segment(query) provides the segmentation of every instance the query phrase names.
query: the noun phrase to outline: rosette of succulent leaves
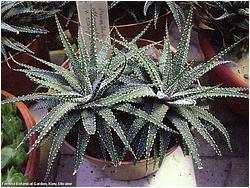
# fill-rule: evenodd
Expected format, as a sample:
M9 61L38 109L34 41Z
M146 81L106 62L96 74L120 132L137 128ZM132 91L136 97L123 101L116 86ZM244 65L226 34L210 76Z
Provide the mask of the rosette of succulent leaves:
M35 22L43 20L50 17L54 15L58 10L54 10L46 11L41 9L37 9L33 8L33 2L13 1L2 1L1 4L1 53L7 60L7 53L6 48L18 51L25 52L34 53L23 44L19 42L16 38L20 33L37 34L45 34L49 32L39 25L35 24Z
M101 152L105 160L109 157L116 167L124 158L126 152L130 153L135 163L143 157L148 161L152 149L154 158L160 158L160 166L168 146L170 137L177 137L181 135L183 144L190 153L199 167L202 166L194 139L190 130L192 125L216 151L220 155L220 150L209 133L209 127L213 126L223 133L231 149L229 136L223 125L211 114L198 103L199 99L219 97L238 97L247 98L248 94L240 93L246 88L227 88L195 86L194 81L217 65L225 63L219 59L234 46L228 48L206 63L190 69L186 64L186 60L191 29L192 8L190 11L177 52L172 59L168 35L164 39L164 48L160 62L155 62L145 55L145 51L156 44L151 44L138 49L135 45L136 41L144 34L146 28L130 42L112 39L117 43L124 46L125 50L119 50L115 47L108 44L109 37L103 42L103 46L97 54L96 49L96 37L94 13L92 8L90 19L90 41L89 52L87 51L81 29L79 29L78 45L79 49L79 56L75 55L67 40L57 19L58 29L69 60L69 70L35 57L34 58L54 69L54 71L43 70L16 62L25 69L16 70L25 73L31 80L53 90L45 93L36 93L2 101L2 104L33 100L38 101L37 108L51 108L50 112L42 119L36 125L25 137L26 139L38 131L39 135L32 148L39 146L43 140L52 140L48 161L47 177L57 154L68 132L79 122L77 134L78 134L75 158L75 173L78 169L91 136L98 136ZM126 121L133 119L133 123L125 124L119 118L119 113L127 113ZM114 139L114 133L123 144L123 148L118 147ZM112 55L108 56L108 50L112 48Z
M137 99L150 96L155 97L156 95L150 85L144 83L139 80L128 75L121 74L128 68L127 62L133 55L132 53L128 54L109 45L109 37L104 41L99 53L97 53L96 44L96 32L95 25L94 10L91 9L90 17L89 52L87 50L81 27L79 27L78 43L79 47L79 56L75 54L62 29L56 16L56 20L61 39L67 55L69 59L69 70L41 59L30 55L40 62L52 68L54 71L44 70L14 61L23 68L14 70L22 72L33 81L51 90L50 92L41 92L10 99L3 100L1 104L11 103L21 101L38 101L36 108L51 108L51 111L34 126L27 134L24 140L28 138L37 132L40 134L29 152L41 144L42 140L52 140L52 144L49 152L47 172L46 177L48 177L50 171L53 163L65 137L78 121L81 125L78 128L78 134L75 158L75 173L78 169L91 136L96 135L100 138L100 145L105 146L103 151L107 151L114 165L118 165L121 160L116 148L116 144L113 140L112 133L115 132L119 139L123 144L126 151L130 152L134 156L134 152L126 135L122 125L116 117L114 110L129 113L142 118L147 121L152 123L163 130L172 132L177 134L177 132L169 128L160 121L158 119L156 115L145 112L136 108L130 104ZM113 55L108 58L108 52L112 47ZM149 47L145 47L139 51L144 51Z
M199 168L202 168L202 164L194 137L191 130L194 130L202 136L211 146L220 157L222 152L209 132L216 128L224 137L230 150L232 151L229 134L226 129L219 121L219 120L210 113L208 107L204 102L208 99L212 99L220 97L231 97L248 98L248 88L223 88L219 86L201 86L197 80L206 73L215 67L222 64L227 63L227 61L223 61L222 57L239 43L239 41L219 53L207 62L196 66L192 66L187 62L187 58L190 40L192 25L193 8L191 7L189 11L177 50L173 56L170 47L170 42L167 30L164 39L164 47L159 61L150 58L143 53L140 48L133 44L134 40L129 42L118 33L122 41L117 40L115 41L124 46L129 53L134 53L133 57L137 63L134 63L133 67L134 75L148 84L151 84L156 95L154 100L148 102L149 109L151 109L151 114L157 115L158 120L165 123L170 128L178 132L183 138L181 145L184 151L190 154ZM145 125L141 122L147 122L142 118L137 116L130 130L127 134L129 139L133 139L133 137L139 130L143 130L141 134L136 155L138 161L143 153L146 159L150 158L151 149L155 150L155 140L160 137L160 144L154 153L158 154L161 163L168 145L169 136L173 137L177 136L171 132L163 130L162 128L151 123ZM133 111L134 107L131 106L125 110L129 111ZM123 106L116 109L125 109Z

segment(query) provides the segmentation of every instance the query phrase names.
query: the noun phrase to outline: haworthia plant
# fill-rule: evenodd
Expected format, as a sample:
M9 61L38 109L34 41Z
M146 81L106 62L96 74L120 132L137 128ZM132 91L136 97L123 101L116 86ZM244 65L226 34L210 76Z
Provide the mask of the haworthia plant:
M91 32L89 36L90 46L87 47L85 43L85 37L80 26L78 41L79 54L75 54L73 49L64 33L57 17L55 17L61 40L69 60L69 70L39 58L30 55L41 63L51 67L52 71L44 70L14 61L22 68L14 70L22 72L33 81L45 88L51 89L49 92L34 93L29 95L16 97L15 99L7 99L1 102L3 104L21 101L38 101L36 108L51 108L51 111L43 118L26 134L25 138L20 145L28 138L38 131L39 135L29 153L36 147L49 138L52 142L49 154L46 177L48 177L56 156L66 136L72 128L78 125L78 130L75 160L74 174L76 173L83 159L89 141L92 136L98 136L102 149L102 153L108 154L114 165L119 165L121 157L118 154L116 142L113 137L113 132L117 135L124 147L124 151L130 152L136 158L135 152L131 146L131 142L127 137L126 132L117 117L117 110L131 116L141 118L146 122L150 122L150 126L163 129L167 132L179 134L162 123L162 120L157 117L157 114L146 112L136 107L133 103L146 97L157 97L150 85L143 82L139 82L130 75L122 75L127 70L129 65L128 61L132 59L132 53L128 54L115 48L108 43L104 41L99 53L97 53L96 44L96 32L94 14L94 9L91 9L89 23ZM112 47L115 52L112 56L107 55ZM140 50L144 52L147 48ZM90 52L86 49L89 47Z
M165 122L168 122L168 127L179 132L179 134L183 137L181 146L185 146L184 150L191 154L195 162L199 168L202 168L202 163L200 158L195 140L192 134L191 127L193 127L211 146L220 157L221 151L210 133L209 124L221 132L225 139L230 150L232 150L229 134L224 126L206 109L199 105L201 100L204 104L204 99L211 99L219 97L229 97L248 98L248 88L223 88L219 86L202 86L198 84L197 80L206 73L218 65L226 63L222 58L227 52L236 46L239 42L232 45L219 53L208 61L208 62L191 67L187 61L187 55L189 47L192 22L193 8L191 7L189 11L177 50L174 56L170 49L170 42L167 30L164 40L164 45L162 55L157 62L145 56L138 47L130 42L126 41L123 37L121 41L113 39L118 43L122 45L127 49L128 53L133 53L138 65L140 68L142 77L136 77L147 83L158 83L153 88L159 101L168 106L168 109L165 114ZM140 140L147 142L147 145L139 144L140 151L142 152L142 148L143 146L147 158L152 149L152 140L156 138L154 135L159 134L160 138L160 153L159 151L161 162L165 152L165 145L168 145L168 142L163 140L163 138L167 139L171 133L169 132L164 133L161 127L155 128L149 126L143 130L148 132ZM138 121L136 118L134 127L135 126L140 129L144 126L138 126ZM156 103L154 99L152 103Z
M33 100L39 102L37 108L51 108L50 112L35 125L26 135L25 140L37 132L40 134L34 145L33 149L40 145L42 140L52 137L52 145L50 149L47 176L48 176L54 160L66 135L73 127L78 128L76 150L74 175L77 171L93 135L99 143L100 152L104 159L110 159L114 166L118 166L128 151L135 163L143 157L148 161L151 156L159 157L161 166L166 150L169 148L170 138L177 138L185 148L186 153L190 153L198 167L202 169L202 165L195 139L192 134L191 127L195 128L220 156L222 152L208 131L213 127L221 132L224 136L230 149L231 149L230 137L226 129L209 111L199 104L200 100L217 97L232 97L249 98L245 92L249 89L243 88L222 88L218 86L201 86L196 84L197 79L216 66L224 62L220 58L235 46L229 47L207 62L192 68L186 63L192 25L191 23L193 11L192 7L189 12L177 52L172 58L168 34L164 37L164 48L159 62L145 55L145 51L153 45L138 48L135 43L147 30L143 30L132 41L128 41L118 33L121 40L111 39L125 48L120 50L104 41L98 54L96 51L94 9L90 10L91 17L89 25L91 29L89 37L90 41L89 52L85 43L83 33L79 27L78 47L79 53L75 54L66 37L56 16L57 26L67 55L69 59L69 70L35 57L38 61L51 67L54 71L47 71L31 66L19 64L23 68L15 70L25 73L32 80L46 88L51 88L50 92L36 93L2 101L2 104ZM126 124L120 117L126 115ZM109 56L111 48L113 53ZM210 124L208 129L206 124Z
M41 9L33 8L32 2L11 1L1 1L1 35L2 33L1 40L1 53L7 60L7 48L18 51L32 53L32 51L23 44L17 40L15 36L21 33L36 34L45 34L49 32L41 26L33 23L53 16L58 10L56 9L48 11Z

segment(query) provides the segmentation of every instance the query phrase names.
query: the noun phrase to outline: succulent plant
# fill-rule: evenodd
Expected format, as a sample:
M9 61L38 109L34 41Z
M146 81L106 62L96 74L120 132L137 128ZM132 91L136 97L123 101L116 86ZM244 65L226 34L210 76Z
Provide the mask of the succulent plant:
M48 31L42 27L34 23L34 22L42 20L52 16L58 11L56 10L47 11L40 9L34 9L30 4L33 2L11 1L1 1L1 34L2 32L1 41L1 54L7 59L6 47L15 50L19 51L32 53L33 52L23 44L16 40L16 36L21 33L38 34L46 34Z
M193 129L203 137L211 146L220 157L222 152L209 132L210 130L208 124L210 124L221 132L227 142L229 149L232 150L229 134L224 126L220 123L218 119L211 114L204 105L205 100L220 97L231 97L248 98L248 94L242 93L248 91L248 88L222 88L219 86L202 86L197 84L197 80L203 75L218 65L228 63L221 58L229 51L236 46L239 42L236 43L227 48L205 63L194 66L187 62L187 57L192 26L192 19L193 9L191 6L176 53L173 57L170 48L170 40L167 33L164 39L164 48L159 61L154 60L149 58L130 42L126 41L119 33L119 37L123 39L122 41L115 40L120 44L124 46L130 53L134 53L134 57L136 61L137 70L142 70L136 75L140 75L140 79L144 80L149 84L153 84L153 89L157 96L158 100L154 99L151 104L151 109L152 113L156 113L160 121L162 121L169 127L174 130L178 131L183 138L183 148L191 154L199 169L202 165L195 140L191 130ZM140 117L132 127L134 129L146 129L145 134L142 134L137 151L145 151L144 156L148 159L152 150L154 143L158 136L161 138L160 142L160 146L157 152L162 160L165 153L166 143L166 138L170 138L170 133L174 138L174 134L167 132L163 133L160 128L152 124L145 126L141 125ZM131 138L130 134L128 137Z
M32 94L2 101L2 104L33 100L38 101L37 108L51 108L50 112L42 119L36 125L25 137L27 139L36 132L39 132L39 136L32 148L39 146L43 140L51 139L52 143L49 154L47 173L48 176L54 160L66 136L76 123L80 123L77 129L78 138L77 139L75 161L75 173L79 167L91 136L98 135L104 160L107 154L115 166L119 165L128 151L136 162L144 156L148 162L152 148L154 158L160 157L160 165L168 148L170 137L183 137L181 145L190 153L199 167L201 167L201 163L194 138L190 130L192 125L214 149L220 156L221 152L210 134L209 130L204 121L218 129L226 138L229 148L231 148L229 135L224 126L211 114L199 104L201 99L220 97L237 97L248 98L248 94L240 93L246 88L226 88L203 86L196 86L195 81L214 67L227 62L220 60L222 56L230 50L232 46L220 53L205 64L201 64L191 69L186 63L192 25L191 21L193 9L191 7L177 52L172 59L168 34L164 40L164 47L160 61L156 62L145 55L145 51L154 45L155 43L139 48L135 45L137 40L145 33L146 29L129 42L118 33L123 40L111 39L126 49L121 50L109 44L109 36L107 36L98 54L95 44L96 40L94 10L91 8L90 24L90 40L89 53L86 49L83 35L80 26L78 41L79 55L75 55L64 34L57 18L56 19L60 35L67 55L69 59L69 70L35 57L34 58L54 69L54 71L43 70L16 62L24 68L16 70L24 73L32 80L52 90L49 92ZM128 121L133 119L132 123L125 124L120 121L118 112L125 113ZM124 147L119 149L113 133L118 137ZM108 57L108 51L112 48L112 54ZM158 138L159 144L155 143Z
M97 55L96 42L96 35L94 14L94 10L91 8L90 25L90 40L89 53L86 48L83 35L80 26L78 39L79 49L79 56L76 55L70 45L56 17L57 26L67 55L69 59L69 70L36 57L33 58L50 67L55 71L49 71L15 62L24 68L16 70L26 74L33 81L47 88L52 89L52 91L43 93L34 93L30 95L20 96L14 99L5 99L1 104L11 103L19 101L38 101L37 108L52 108L52 110L32 128L25 137L25 140L36 132L40 133L30 152L36 147L40 145L45 138L52 139L52 144L49 154L47 173L46 178L51 169L54 160L67 133L72 129L76 122L80 122L81 124L78 130L78 137L76 149L75 164L75 172L78 169L89 141L90 137L96 133L100 137L100 141L108 152L114 165L118 165L120 159L116 152L111 132L112 129L124 144L125 148L133 153L124 131L116 118L113 107L114 105L121 111L127 111L148 121L162 128L163 130L177 132L170 129L158 120L152 115L137 109L129 103L139 98L150 96L156 96L152 89L146 84L141 83L129 76L122 75L127 66L127 59L133 55L125 54L121 51L113 47L114 51L114 55L108 58L107 55L110 48L108 41L109 37L108 35L100 51ZM147 47L141 50L145 51Z
M215 30L219 32L223 38L224 47L233 43L240 38L245 38L248 42L249 30L249 2L245 1L217 1L205 2L199 1L201 2L191 2L197 10L200 17L200 19L203 24L202 28L208 30Z

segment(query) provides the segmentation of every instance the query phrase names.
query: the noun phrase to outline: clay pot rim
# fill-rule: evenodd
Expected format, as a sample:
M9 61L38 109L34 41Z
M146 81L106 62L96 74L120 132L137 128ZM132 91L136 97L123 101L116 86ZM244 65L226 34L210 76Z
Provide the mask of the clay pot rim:
M16 54L15 52L13 56L12 54L12 58L11 57L7 57L7 59L4 59L0 62L3 63L7 63L7 61L11 60L13 58L14 58L20 54L23 53L29 53L27 52L21 52L17 51ZM37 40L37 39L42 35L38 34L35 36L36 37L32 39L25 47L29 48L30 50L30 48Z
M237 82L238 87L249 87L249 83L244 79L238 75L238 74L233 71L232 70L231 68L226 65L228 64L222 64L218 66L213 70L215 70L219 68L225 72L228 72L230 77L227 79L232 80L236 80ZM209 51L210 49L210 53L214 55L209 55L212 57L205 57L207 61L208 60L211 59L215 54L216 56L216 52L213 46L210 42L208 38L203 35L199 33L198 32L200 44L202 49L202 51ZM206 45L208 47L202 47ZM209 50L206 50L207 49Z
M116 28L125 27L132 27L138 25L144 25L154 21L154 18L147 20L141 22L128 24L112 25L108 26L111 28L116 27ZM157 20L161 19L168 16L171 12L172 11L169 11L159 17L158 18ZM62 18L67 20L67 21L69 20L65 15L61 14L59 14L63 17ZM78 25L78 22L74 20L71 19L70 21L73 23Z
M38 148L36 148L29 154L27 162L26 163L24 176L25 175L27 176L30 183L35 181L38 171L38 166L37 161L41 160L40 159L40 149ZM20 113L21 113L24 125L28 131L36 124L35 120L32 114L29 110L27 106L22 102L18 102L14 104L16 105L16 107ZM28 144L30 150L31 149L33 144L34 144L38 136L37 132L36 134L32 135L28 140ZM11 98L15 98L15 96L8 92L4 90L1 90L1 95Z

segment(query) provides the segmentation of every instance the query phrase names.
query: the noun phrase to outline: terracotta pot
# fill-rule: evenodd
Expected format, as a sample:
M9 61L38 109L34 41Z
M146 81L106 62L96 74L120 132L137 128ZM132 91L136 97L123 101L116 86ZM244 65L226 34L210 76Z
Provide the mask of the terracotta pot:
M223 64L216 67L210 71L208 72L209 80L214 84L218 84L222 83L222 86L227 87L249 87L249 85L247 81L242 78L237 74L233 72L227 64ZM242 116L243 117L248 118L249 116L249 107L248 109L249 104L249 100L247 99L236 99L230 98L232 99L222 99L222 100L225 104L229 106L232 111ZM201 48L206 59L207 60L211 59L213 57L217 54L214 47L210 43L208 38L201 34L199 34L198 37L200 45Z
M7 60L10 66L10 68L5 60L1 61L1 88L5 90L10 92L16 96L25 95L35 91L37 85L29 79L22 72L18 72L11 69L12 68L17 69L21 67L18 65L9 57ZM45 40L45 36L37 35L36 38L31 41L27 46L30 50L34 52L34 56L47 60L49 59L49 56ZM37 61L26 53L22 52L18 52L13 55L13 57L17 62L29 65L35 66L39 68L45 69L49 69L50 68L41 63Z
M166 21L168 20L170 21L172 17L171 18L170 12L168 12L158 18L157 22L156 29L154 28L153 19L137 23L132 24L118 25L110 26L111 36L114 37L116 36L116 31L115 33L114 27L116 27L121 34L126 38L133 38L137 35L151 22L152 22L151 26L149 28L146 32L142 37L146 39L155 41L159 41L163 40L163 36L165 36ZM78 28L78 19L77 17L73 17L73 19L69 21L69 25L68 28L73 38L77 38ZM68 18L61 14L60 13L59 19L60 17L60 23L64 26L65 26L68 20Z
M122 161L121 164L116 167L112 166L112 161L107 161L93 157L89 155L85 154L84 158L93 163L97 168L99 170L107 176L113 179L118 180L134 180L142 178L150 175L154 173L159 170L158 163L159 165L159 160L158 158L154 169L154 159L150 158L148 162L148 170L146 174L146 160L140 160L135 166L133 162L134 161ZM175 145L169 149L165 155L166 158L168 156L176 150L177 146L178 145ZM75 152L75 148L66 141L65 140L65 144L70 150Z
M159 169L158 166L159 160L157 159L156 165L154 169L154 159L150 158L148 162L148 171L146 174L146 160L141 160L136 164L138 165L134 165L133 161L122 161L120 165L117 167L113 166L111 161L107 161L100 159L94 157L86 154L85 153L84 157L91 162L107 176L117 180L133 180L142 178L150 175L157 171ZM144 46L152 43L154 42L146 39L139 39L137 43L138 46ZM166 154L166 157L172 153L177 147L177 145L175 145L169 149ZM75 148L66 141L65 140L65 144L71 151L75 151ZM68 68L69 61L67 60L61 65L65 68ZM155 47L159 49L163 49L163 45L159 44L155 46ZM173 47L173 54L176 51Z
M39 160L40 156L40 152L39 148L36 148L29 154L27 164L26 163L25 175L28 177L29 183L35 182L38 174ZM21 114L26 128L28 132L36 123L31 113L25 104L21 102L17 102L16 105L17 108ZM34 135L30 137L28 141L29 148L30 150L32 146L37 138L37 136L39 135L35 134ZM3 90L1 90L1 95L10 98L15 98L15 96Z

